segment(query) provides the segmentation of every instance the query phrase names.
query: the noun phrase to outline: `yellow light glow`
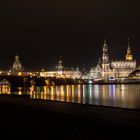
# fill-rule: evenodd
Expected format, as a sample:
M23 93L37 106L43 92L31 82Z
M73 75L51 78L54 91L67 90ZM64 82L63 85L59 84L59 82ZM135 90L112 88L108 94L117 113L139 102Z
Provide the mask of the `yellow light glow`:
M32 77L33 73L32 72L29 73Z
M21 76L23 74L20 72L18 72L18 76Z

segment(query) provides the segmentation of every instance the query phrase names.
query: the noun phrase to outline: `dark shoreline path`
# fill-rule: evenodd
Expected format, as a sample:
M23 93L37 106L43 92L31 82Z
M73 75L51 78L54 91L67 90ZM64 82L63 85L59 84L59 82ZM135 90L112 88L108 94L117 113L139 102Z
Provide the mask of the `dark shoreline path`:
M131 137L131 139L140 139L139 130L140 132L140 110L127 109L117 108L98 106L83 105L79 104L67 103L42 100L35 100L26 98L18 97L4 96L0 96L0 121L1 119L0 128L2 130L6 130L6 132L12 134L11 137L16 138L17 135L20 135L20 137L27 137L45 139L52 139L50 138L60 139L64 138L65 139L122 139L127 139Z

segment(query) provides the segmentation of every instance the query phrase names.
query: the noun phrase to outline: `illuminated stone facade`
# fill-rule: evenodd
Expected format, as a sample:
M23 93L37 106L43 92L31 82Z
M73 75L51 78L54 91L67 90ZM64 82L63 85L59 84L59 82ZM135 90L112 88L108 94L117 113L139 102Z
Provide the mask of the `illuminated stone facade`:
M60 57L58 64L55 68L56 68L56 70L50 71L44 71L40 72L40 76L43 77L49 77L64 78L70 78L77 79L81 78L82 73L80 72L79 68L77 68L74 70L65 70L64 67L62 57Z
M128 77L130 73L134 71L136 68L136 62L137 61L133 60L133 56L131 52L130 45L130 41L128 38L128 45L127 52L125 58L125 60L121 60L117 61L119 60L113 61L113 60L111 61L109 60L108 47L106 40L104 40L103 50L102 61L103 62L99 61L96 67L92 68L91 69L89 74L89 78L94 79L102 79L107 80L111 78L124 78Z

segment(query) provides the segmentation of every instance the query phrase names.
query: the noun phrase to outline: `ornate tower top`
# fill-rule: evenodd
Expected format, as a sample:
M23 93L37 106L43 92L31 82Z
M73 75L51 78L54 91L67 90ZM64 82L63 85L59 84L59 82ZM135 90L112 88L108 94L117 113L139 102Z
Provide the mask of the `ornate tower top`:
M128 61L132 61L133 59L133 54L132 56L130 45L131 47L130 43L130 39L128 37L128 44L126 56L126 60Z
M19 56L17 54L15 57L15 61L14 61L12 69L16 71L22 71L22 66L20 61L19 60Z
M62 56L60 56L57 68L59 70L63 70L64 68L62 58Z
M101 58L99 58L98 63L100 66L101 64Z
M108 50L108 47L106 39L104 39L103 51L104 50Z
M104 39L103 49L102 62L102 63L106 64L109 63L109 58L108 51L108 47L106 39Z

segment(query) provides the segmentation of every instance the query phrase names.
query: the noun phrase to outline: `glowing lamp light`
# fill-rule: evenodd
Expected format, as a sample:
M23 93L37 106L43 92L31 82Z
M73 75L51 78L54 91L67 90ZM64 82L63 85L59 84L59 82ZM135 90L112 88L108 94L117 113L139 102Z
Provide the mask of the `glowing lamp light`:
M20 72L18 72L18 76L21 76L23 74Z

